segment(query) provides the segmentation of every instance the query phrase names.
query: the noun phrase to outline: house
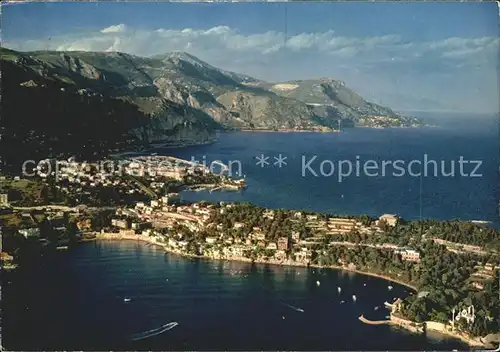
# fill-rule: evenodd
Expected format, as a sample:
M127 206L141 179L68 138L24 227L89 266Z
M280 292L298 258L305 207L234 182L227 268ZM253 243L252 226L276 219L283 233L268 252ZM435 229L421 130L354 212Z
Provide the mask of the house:
M265 239L265 234L263 233L256 233L255 235L254 233L252 237L257 240L262 241L266 240Z
M278 248L276 243L275 242L271 242L267 245L266 249L269 250L277 250Z
M151 226L152 224L148 222L134 222L131 224L131 228L134 230L142 230L147 228Z
M189 242L187 241L179 241L178 244L180 247L185 248L188 246Z
M266 242L262 240L257 242L257 246L261 248L265 248L266 247L265 243Z
M153 234L151 229L145 229L147 230L143 230L141 233L142 236L151 236Z
M125 219L112 219L111 221L111 225L115 227L117 227L123 229L128 229L129 227L129 222Z
M246 225L244 224L245 223L235 222L233 226L234 229L239 229L244 227Z
M40 235L40 229L36 227L31 227L33 228L19 229L18 232L26 238L33 237L39 237Z
M123 236L131 236L135 235L135 231L134 230L130 230L120 229L119 234Z
M473 280L472 285L473 287L479 290L483 290L484 288L484 284L482 282L474 281Z
M277 248L280 250L285 250L285 252L288 248L289 242L287 237L280 237L279 239L278 237Z
M4 193L0 194L0 207L8 207L9 205L8 198L8 194Z
M158 208L160 205L159 201L155 200L151 200L150 204L151 208Z
M356 228L357 226L356 221L355 219L341 218L330 218L328 221L327 225L328 229L328 233L333 234L346 234L350 232Z
M380 221L384 221L390 226L396 226L399 220L399 218L397 215L389 214L383 214L383 215L379 217L379 222L377 223L380 223Z
M293 232L292 235L292 240L294 243L298 243L300 240L300 233L298 232Z
M92 223L91 219L83 219L85 220L81 220L76 223L78 229L81 230L87 231L92 229Z
M217 240L217 238L215 237L206 237L205 241L207 242L205 243L211 244L215 244Z
M402 260L406 261L415 262L420 262L420 253L417 251L410 249L403 249L405 250L398 251L401 255Z
M241 245L237 245L233 246L233 254L237 256L242 257L244 255L245 247Z
M299 262L306 263L310 261L312 257L312 251L306 248L302 248L301 250L296 253L295 254L295 260Z
M286 260L286 252L283 250L278 250L275 254L275 259L279 261L283 261Z

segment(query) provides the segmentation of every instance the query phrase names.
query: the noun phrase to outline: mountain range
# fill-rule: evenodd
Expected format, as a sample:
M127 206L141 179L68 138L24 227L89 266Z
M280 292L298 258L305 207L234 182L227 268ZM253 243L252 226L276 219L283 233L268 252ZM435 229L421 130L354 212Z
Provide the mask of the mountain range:
M121 149L132 144L148 144L157 142L198 143L213 140L215 130L251 129L262 130L300 130L327 131L340 126L386 127L391 126L415 126L421 124L417 119L397 114L387 107L368 102L341 81L327 78L270 83L241 74L217 68L187 53L175 52L146 58L118 52L69 52L51 51L19 52L2 48L0 58L2 73L2 125L9 143L25 147L32 143L35 150L50 154L84 152L90 155Z

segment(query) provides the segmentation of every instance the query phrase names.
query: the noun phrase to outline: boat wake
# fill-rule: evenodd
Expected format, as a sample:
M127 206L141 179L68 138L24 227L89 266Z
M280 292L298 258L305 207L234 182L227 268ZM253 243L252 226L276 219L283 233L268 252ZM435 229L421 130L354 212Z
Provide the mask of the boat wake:
M285 302L280 302L281 304L294 310L300 312L304 312L304 310L300 308L284 303Z
M171 322L169 323L161 326L161 327L153 329L147 331L132 335L130 339L134 341L136 340L140 340L158 335L163 333L177 326L179 324L176 322Z

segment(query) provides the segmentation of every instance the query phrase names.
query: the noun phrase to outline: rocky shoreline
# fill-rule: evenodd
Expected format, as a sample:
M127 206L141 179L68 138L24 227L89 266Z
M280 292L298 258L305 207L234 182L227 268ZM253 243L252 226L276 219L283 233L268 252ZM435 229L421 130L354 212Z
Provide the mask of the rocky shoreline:
M294 260L288 260L280 261L273 259L259 259L253 260L249 258L241 256L219 256L197 255L189 254L181 250L172 249L166 244L155 241L152 237L140 235L127 235L108 233L97 233L95 240L133 240L147 243L159 246L169 253L180 255L186 257L203 259L220 260L236 261L240 262L286 266L305 267L309 267L319 269L331 269L342 270L358 274L375 277L401 285L406 287L416 292L419 290L416 287L408 283L379 274L358 270L353 270L346 267L338 266L324 266L293 261Z

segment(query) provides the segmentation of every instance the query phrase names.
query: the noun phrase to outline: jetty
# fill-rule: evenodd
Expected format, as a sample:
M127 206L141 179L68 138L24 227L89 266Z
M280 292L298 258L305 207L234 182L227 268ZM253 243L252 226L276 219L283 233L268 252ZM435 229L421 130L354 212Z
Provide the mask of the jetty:
M379 320L375 321L365 318L362 314L358 319L362 322L366 324L373 325L384 325L391 324L391 320Z

